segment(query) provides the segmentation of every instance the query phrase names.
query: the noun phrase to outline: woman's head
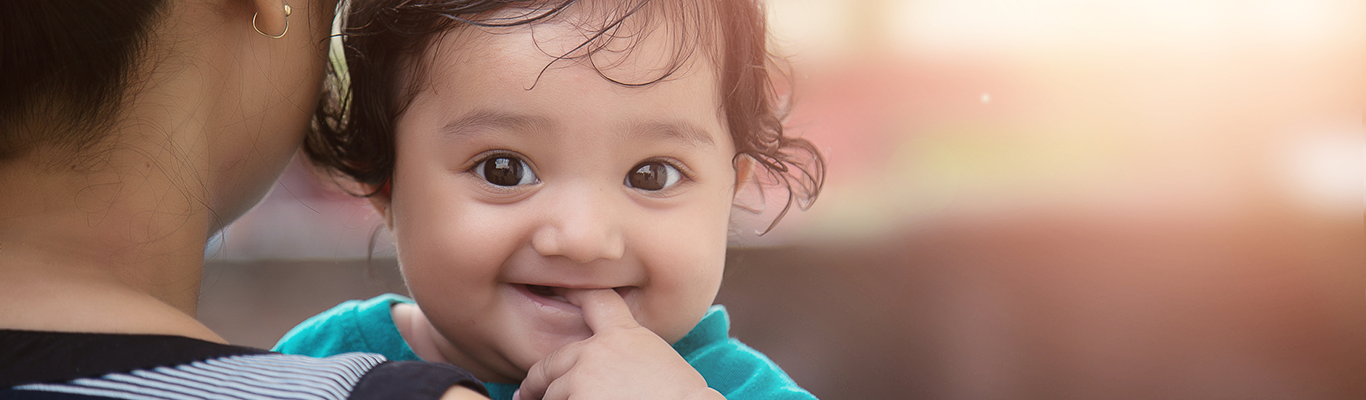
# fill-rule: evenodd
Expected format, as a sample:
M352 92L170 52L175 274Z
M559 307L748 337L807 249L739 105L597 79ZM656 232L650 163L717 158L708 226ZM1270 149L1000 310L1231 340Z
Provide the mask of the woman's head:
M169 175L195 170L194 176L172 177L193 200L209 207L220 225L231 221L260 199L301 141L319 96L328 34L336 8L334 0L137 0L119 1L64 1L5 2L0 7L0 74L0 113L0 161L31 157L48 166L71 164L70 170L86 174L144 163Z
M172 333L214 339L212 333L193 322L206 239L260 200L299 145L321 93L328 38L336 4L331 0L60 0L56 1L0 1L0 131L0 209L0 241L19 241L24 246L5 246L1 261L25 278L13 286L39 280L66 289L100 281L100 290L75 290L65 303L98 306L100 318L37 317L36 326L135 332ZM168 324L147 323L143 317L179 321Z
M6 2L0 9L0 36L5 38L0 49L0 95L0 160L14 157L42 144L79 148L97 139L96 134L108 128L114 113L126 99L123 93L130 80L137 59L146 45L152 29L166 9L166 0L123 1L116 6L105 2L50 1L38 2Z

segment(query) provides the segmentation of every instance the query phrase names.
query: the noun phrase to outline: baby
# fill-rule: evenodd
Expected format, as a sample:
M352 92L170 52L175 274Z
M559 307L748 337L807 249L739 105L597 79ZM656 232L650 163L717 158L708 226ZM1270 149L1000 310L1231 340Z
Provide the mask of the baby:
M395 295L344 303L299 325L277 343L276 351L317 356L365 350L395 358L454 363L486 382L494 399L588 398L739 399L813 398L766 357L729 336L726 310L712 304L721 283L731 214L737 190L756 179L788 189L790 205L808 206L821 189L824 161L809 141L783 136L781 104L769 75L775 63L767 51L763 8L753 0L583 1L472 1L352 0L343 31L347 68L334 70L351 81L318 111L318 131L306 140L305 150L317 166L361 185L394 237L399 265L414 300Z

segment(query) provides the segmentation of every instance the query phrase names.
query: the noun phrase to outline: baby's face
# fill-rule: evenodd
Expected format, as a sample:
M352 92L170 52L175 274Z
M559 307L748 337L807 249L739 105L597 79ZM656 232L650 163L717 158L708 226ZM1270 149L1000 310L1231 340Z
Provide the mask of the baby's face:
M519 382L529 367L559 347L592 336L579 308L564 299L566 291L613 288L621 294L637 321L671 343L680 339L700 320L716 295L722 276L729 217L737 174L731 163L736 152L724 123L715 73L702 52L667 80L643 87L627 87L607 81L582 60L561 60L537 77L554 56L582 42L584 33L563 25L544 24L491 34L472 29L449 34L423 57L428 64L420 90L396 124L396 158L389 218L405 280L424 313L454 348L442 352L451 361L490 381ZM603 72L626 82L657 77L671 50L662 39L637 44L629 60Z

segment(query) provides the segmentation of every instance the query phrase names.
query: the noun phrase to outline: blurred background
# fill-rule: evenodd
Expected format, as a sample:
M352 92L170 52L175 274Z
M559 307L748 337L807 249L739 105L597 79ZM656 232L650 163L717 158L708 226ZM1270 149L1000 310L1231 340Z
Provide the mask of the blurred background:
M790 213L768 236L755 236L784 201L769 191L765 214L739 214L719 302L728 306L734 320L733 335L771 356L802 385L823 399L1151 399L1366 399L1366 139L1362 116L1366 82L1366 5L1358 0L1133 1L999 0L768 0L774 40L796 69L791 131L815 142L829 160L825 190L810 211ZM216 238L208 248L200 319L233 343L269 347L294 324L341 301L403 290L390 244L363 200L346 197L294 164L263 203Z

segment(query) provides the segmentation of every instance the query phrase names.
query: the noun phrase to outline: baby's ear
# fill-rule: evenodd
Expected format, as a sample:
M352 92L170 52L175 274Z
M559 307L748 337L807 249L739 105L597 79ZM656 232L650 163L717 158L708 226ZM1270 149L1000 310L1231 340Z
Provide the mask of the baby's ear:
M387 181L377 188L374 186L366 184L361 184L365 191L370 194L367 198L378 214L382 217L386 227L392 230L392 214L390 206L391 198L390 182Z
M754 158L741 153L734 158L733 165L736 175L735 185L733 189L732 206L750 213L759 214L763 212L765 202L763 188L759 183L755 171L758 163Z
M734 193L738 194L743 188L755 180L754 173L754 169L756 162L753 158L746 154L738 154L733 160L733 166L736 173L736 177L734 189Z

